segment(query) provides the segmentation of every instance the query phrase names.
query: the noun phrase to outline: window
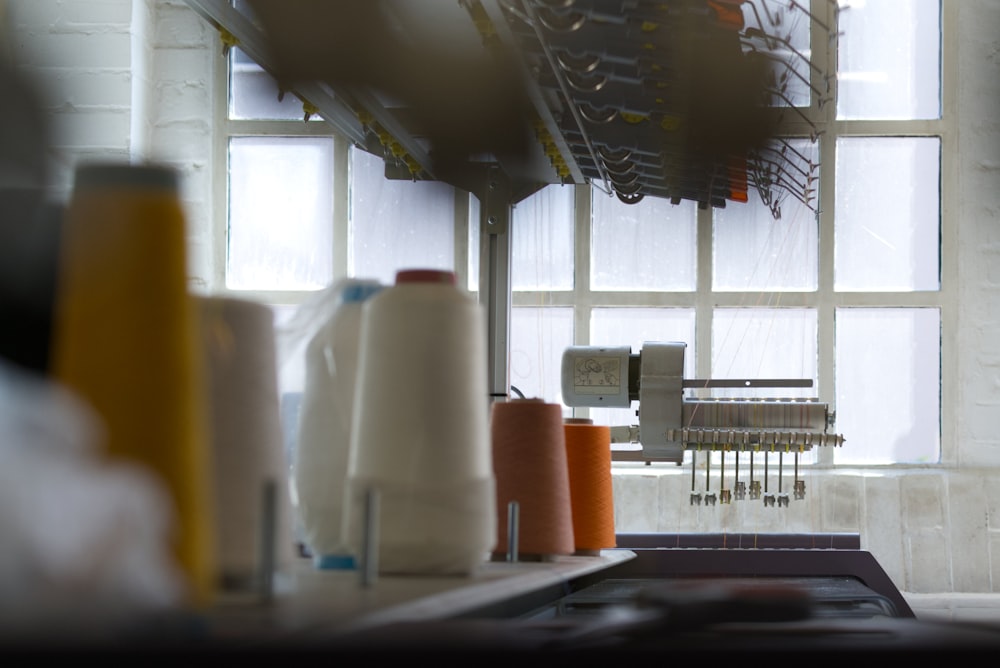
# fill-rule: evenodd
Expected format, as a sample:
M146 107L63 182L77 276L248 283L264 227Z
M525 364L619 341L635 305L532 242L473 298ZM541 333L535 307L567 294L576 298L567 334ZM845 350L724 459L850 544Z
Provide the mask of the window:
M789 51L802 54L776 104L788 108L782 133L788 177L801 179L803 198L786 197L776 209L751 189L749 202L715 209L651 198L627 205L595 185L550 185L514 205L512 217L510 384L522 394L560 403L560 353L570 344L630 345L636 352L645 340L687 341L685 376L703 378L795 377L813 379L814 389L783 389L778 396L817 396L836 410L836 431L846 436L845 446L813 453L820 465L876 465L938 462L941 448L941 329L946 307L942 285L942 209L948 194L941 167L949 136L941 80L941 12L938 0L758 1L743 4L749 24L755 7L783 16ZM442 183L386 179L382 158L350 146L319 122L306 122L301 100L283 98L261 70L232 49L229 99L223 123L228 160L225 276L221 284L288 308L340 275L365 276L391 282L395 269L417 265L455 269L470 290L478 289L479 259L478 201ZM609 425L635 422L633 409L575 409ZM829 46L816 42L815 21L828 22L840 38Z

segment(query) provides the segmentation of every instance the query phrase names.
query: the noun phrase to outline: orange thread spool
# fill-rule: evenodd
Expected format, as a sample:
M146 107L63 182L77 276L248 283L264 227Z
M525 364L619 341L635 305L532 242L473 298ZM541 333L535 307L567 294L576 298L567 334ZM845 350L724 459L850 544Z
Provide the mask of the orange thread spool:
M577 554L591 554L616 546L610 442L610 427L593 425L592 420L569 418L564 426L571 496L572 520Z
M516 399L509 402L494 403L492 407L491 428L494 468L497 490L498 538L494 556L504 555L508 546L507 505L514 500L518 503L518 558L544 558L549 556L573 553L575 549L568 468L561 405L545 403L542 399Z

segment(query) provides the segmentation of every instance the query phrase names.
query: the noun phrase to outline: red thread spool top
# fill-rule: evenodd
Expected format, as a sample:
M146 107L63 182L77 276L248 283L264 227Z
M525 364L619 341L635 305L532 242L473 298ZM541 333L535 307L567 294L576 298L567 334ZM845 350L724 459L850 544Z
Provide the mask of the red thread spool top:
M452 285L456 285L456 276L453 271L433 269L406 269L397 271L395 281L396 284L410 283L443 283Z

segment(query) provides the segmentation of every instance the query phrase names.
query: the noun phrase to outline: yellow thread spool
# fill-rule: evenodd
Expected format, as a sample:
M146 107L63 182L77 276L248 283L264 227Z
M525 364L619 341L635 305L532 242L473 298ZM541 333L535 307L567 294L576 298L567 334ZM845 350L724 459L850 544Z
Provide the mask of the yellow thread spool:
M175 555L191 586L192 603L207 603L212 593L215 567L207 395L195 300L187 291L185 226L176 173L167 167L120 164L93 164L79 167L64 221L53 333L53 376L88 402L104 422L106 452L110 457L130 460L147 468L161 480L175 506Z

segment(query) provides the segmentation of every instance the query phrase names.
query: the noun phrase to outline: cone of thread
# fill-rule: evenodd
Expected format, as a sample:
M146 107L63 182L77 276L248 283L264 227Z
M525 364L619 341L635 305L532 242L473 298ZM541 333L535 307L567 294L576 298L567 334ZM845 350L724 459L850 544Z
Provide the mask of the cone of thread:
M522 558L573 554L575 550L569 476L561 406L538 399L516 399L511 401L494 403L492 407L491 430L494 468L497 489L498 537L494 555L504 555L508 549L508 506L512 501L518 504L517 557Z
M218 549L219 585L225 589L244 589L255 585L263 567L289 567L293 555L290 526L292 513L287 487L280 416L273 311L266 305L234 297L204 296L197 298L208 374L209 399ZM265 516L264 500L268 484L276 488L274 517ZM261 545L260 540L270 533L275 537L274 545ZM274 564L266 564L264 549L273 550ZM273 521L273 531L263 531Z
M595 425L588 421L567 421L564 427L571 496L572 518L576 552L586 554L598 552L602 549L616 546L611 468L610 427Z
M471 296L455 284L454 272L417 269L398 271L395 283L363 302L360 345L353 411L344 510L349 548L357 558L365 547L365 499L369 492L376 492L379 499L377 561L381 573L467 575L487 561L495 539L495 488L490 456L485 341L485 312Z
M53 377L89 403L104 424L107 456L129 460L147 468L162 482L174 504L175 523L174 544L176 560L190 583L192 603L207 603L214 591L216 548L215 544L205 373L195 301L187 291L185 225L175 171L165 167L116 164L80 166L67 209L61 244L53 337Z

